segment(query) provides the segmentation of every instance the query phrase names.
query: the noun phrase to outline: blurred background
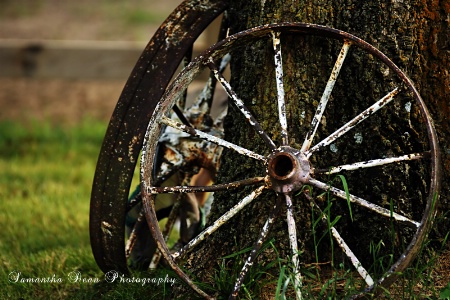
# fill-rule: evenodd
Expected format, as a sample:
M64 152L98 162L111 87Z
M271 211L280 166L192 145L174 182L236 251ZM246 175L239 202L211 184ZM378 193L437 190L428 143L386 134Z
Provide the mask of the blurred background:
M176 6L180 4L182 0L148 1L132 0L128 1L106 0L95 1L83 0L72 1L46 0L0 0L0 120L43 120L68 123L78 122L87 116L104 120L108 119L127 77L143 48L158 27Z

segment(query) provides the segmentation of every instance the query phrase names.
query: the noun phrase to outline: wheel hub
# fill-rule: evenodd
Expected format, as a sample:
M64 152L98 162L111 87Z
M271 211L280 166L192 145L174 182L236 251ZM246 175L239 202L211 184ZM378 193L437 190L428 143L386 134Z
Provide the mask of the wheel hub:
M269 157L267 164L267 174L272 185L272 189L277 192L286 193L299 190L304 184L308 183L310 176L311 167L309 162L305 155L298 150L287 146L282 146L272 153Z

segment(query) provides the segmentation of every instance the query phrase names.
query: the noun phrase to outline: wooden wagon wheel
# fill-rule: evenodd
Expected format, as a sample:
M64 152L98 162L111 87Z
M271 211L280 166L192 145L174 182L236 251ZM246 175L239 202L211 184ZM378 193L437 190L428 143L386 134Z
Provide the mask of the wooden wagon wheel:
M147 125L150 117L171 79L184 57L188 56L196 39L214 19L224 11L227 5L225 1L220 0L207 2L196 0L187 0L177 7L160 27L147 45L131 74L119 99L112 116L103 142L96 169L91 196L90 215L90 231L91 245L95 259L99 267L105 272L115 270L125 274L129 273L125 252L125 222L128 206L127 201L130 191L130 187Z
M176 77L156 107L148 125L141 157L141 184L147 221L158 247L168 264L197 292L206 298L210 297L196 285L181 269L178 263L183 256L205 240L262 193L270 191L277 194L272 211L268 211L266 221L258 236L230 295L231 300L236 297L250 266L254 263L256 254L267 236L281 206L285 202L289 241L292 253L295 292L298 299L302 298L301 290L302 278L299 269L297 229L292 205L301 201L311 206L318 218L326 220L335 206L325 207L307 187L327 193L351 208L362 210L375 221L394 224L407 242L404 248L397 246L396 236L382 242L392 245L392 264L381 274L371 274L371 270L356 254L337 225L328 223L330 234L342 251L343 255L361 277L362 285L360 292L351 297L357 298L368 292L378 292L380 287L388 287L415 257L430 227L434 214L435 201L439 192L439 156L438 145L433 123L422 99L409 78L389 59L381 52L366 42L346 32L318 25L298 23L283 23L263 26L241 32L222 40L195 59ZM259 176L207 186L158 186L155 165L159 141L166 126L187 134L192 140L215 144L253 160L264 170ZM324 79L324 90L316 108L311 111L301 111L297 116L308 121L302 144L291 141L292 125L301 120L290 120L285 108L286 103L284 87L282 41L285 36L294 36L308 41L307 37L315 37L339 43L329 80ZM268 148L264 153L256 153L242 145L237 145L197 128L183 124L176 118L171 117L173 106L203 69L209 69L214 73L221 86L228 94L233 106L241 113L248 126L252 127ZM154 196L166 193L192 193L208 191L215 192L232 189L238 190L250 186L257 186L224 214L215 220L209 220L207 227L181 250L171 253L161 233L154 205ZM261 126L257 118L245 105L219 70L218 62L229 53L237 51L260 40L273 53L275 73L265 76L274 76L276 82L278 115L278 123L272 125L279 129L276 140L266 133L269 129ZM350 120L343 121L334 129L321 131L321 123L326 115L333 89L340 88L343 94L344 81L338 84L338 76L343 66L350 49L362 56L366 55L383 74L390 78L385 90L369 106L359 110ZM415 206L413 210L404 209L389 193L402 194L401 186L393 187L386 185L385 192L378 189L361 191L349 183L350 192L327 181L331 175L340 173L351 174L355 172L361 176L374 176L378 183L386 179L387 174L415 166L422 171L417 188L417 199L423 200L405 207ZM394 122L399 114L414 113L419 122L400 135L408 140L404 149L386 142L382 148L383 154L373 152L374 157L368 157L362 161L352 161L351 156L337 155L339 147L353 146L352 151L357 151L358 146L367 147L361 140L368 131L375 136L385 129L372 127L374 123L368 121L380 115ZM416 184L412 178L407 184ZM352 85L350 90L359 88ZM409 201L406 196L402 203ZM299 97L293 101L303 101Z

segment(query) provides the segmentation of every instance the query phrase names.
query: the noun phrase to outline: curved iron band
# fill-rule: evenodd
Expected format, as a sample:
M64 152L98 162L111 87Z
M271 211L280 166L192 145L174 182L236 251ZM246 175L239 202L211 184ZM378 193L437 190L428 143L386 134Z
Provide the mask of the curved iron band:
M427 121L426 124L430 147L431 161L432 168L431 173L431 184L423 219L413 239L404 253L409 255L402 255L389 271L387 275L379 281L377 285L388 285L396 280L397 272L404 269L416 256L432 222L435 211L434 198L439 196L441 171L440 168L440 157L437 137L431 117L426 107L424 102L410 79L384 54L373 46L361 39L353 35L343 31L315 24L299 23L281 23L261 26L246 30L235 34L217 43L193 60L191 64L184 69L167 90L163 100L173 97L180 92L181 87L184 83L188 82L205 67L207 66L210 61L219 58L229 52L233 46L240 46L258 37L269 36L272 31L277 31L321 36L345 41L346 40L370 53L379 59L389 67L405 84L412 93L415 100L419 106L422 114ZM158 225L152 223L154 216L154 208L145 206L145 202L151 202L152 195L146 194L144 187L144 204L146 211L147 220L150 227ZM158 247L168 261L171 261L170 253L165 244L161 242ZM175 265L171 263L171 267L184 279L188 277ZM163 236L159 236L157 231L154 227L152 231L155 239L161 241ZM152 162L144 160L147 165L140 168L151 169ZM377 290L375 286L366 290L366 292ZM364 295L358 295L355 297L360 297ZM194 75L190 74L191 70Z
M95 260L103 272L115 270L125 274L129 274L125 257L124 229L127 199L135 167L149 119L156 105L159 101L183 57L193 44L196 39L212 21L226 9L227 5L226 1L220 0L203 1L199 0L187 0L176 8L161 26L147 45L132 72L119 99L112 116L103 142L96 168L91 196L90 213L90 233L91 245Z

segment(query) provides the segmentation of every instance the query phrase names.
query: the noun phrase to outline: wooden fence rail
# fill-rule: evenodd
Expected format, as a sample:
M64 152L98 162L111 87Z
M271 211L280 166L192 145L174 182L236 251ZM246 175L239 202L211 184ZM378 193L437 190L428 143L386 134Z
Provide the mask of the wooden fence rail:
M44 78L77 79L126 79L130 73L138 58L145 47L146 42L95 41L68 41L46 40L0 40L0 77L21 77Z

